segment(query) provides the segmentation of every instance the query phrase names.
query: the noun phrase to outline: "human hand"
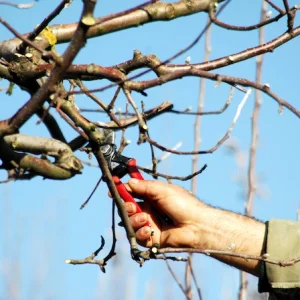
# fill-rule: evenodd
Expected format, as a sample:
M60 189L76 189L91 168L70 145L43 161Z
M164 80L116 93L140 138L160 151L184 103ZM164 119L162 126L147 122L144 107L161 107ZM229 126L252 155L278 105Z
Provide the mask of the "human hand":
M204 209L208 207L201 202L189 192L178 186L157 181L152 181L131 179L126 186L127 190L136 198L146 201L139 204L144 212L136 214L136 206L131 203L124 203L125 208L130 218L131 223L136 233L137 239L140 244L144 246L149 247L156 243L163 247L194 247L199 239L199 222ZM166 216L172 220L172 224L168 224L162 216ZM151 236L151 228L145 224L149 221L154 232L154 236Z
M265 233L265 224L245 216L228 211L215 208L207 205L203 203L187 191L178 186L157 181L151 181L131 179L126 186L127 190L136 198L145 200L145 202L139 204L143 211L142 213L136 213L136 206L131 203L124 203L127 212L130 218L131 224L136 232L137 240L141 245L148 247L158 244L162 247L171 247L176 248L181 247L199 249L201 250L208 249L257 256L261 255ZM228 256L220 254L211 254L211 256L230 265L257 276L260 274L260 261L252 260L246 260L240 257ZM168 224L164 221L163 214L173 221L173 224ZM145 224L149 221L154 232L154 236L151 236L151 228Z

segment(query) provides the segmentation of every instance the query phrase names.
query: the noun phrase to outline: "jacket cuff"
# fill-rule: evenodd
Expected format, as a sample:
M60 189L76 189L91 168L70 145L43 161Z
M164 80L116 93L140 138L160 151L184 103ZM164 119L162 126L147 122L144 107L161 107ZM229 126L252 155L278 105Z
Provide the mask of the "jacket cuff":
M275 260L286 261L300 257L300 222L296 222L288 220L279 220L271 219L266 225L265 249L264 253L268 253L268 259ZM292 265L283 267L275 264L264 262L262 266L261 276L259 282L259 292L268 292L272 289L281 289L300 288L300 262Z

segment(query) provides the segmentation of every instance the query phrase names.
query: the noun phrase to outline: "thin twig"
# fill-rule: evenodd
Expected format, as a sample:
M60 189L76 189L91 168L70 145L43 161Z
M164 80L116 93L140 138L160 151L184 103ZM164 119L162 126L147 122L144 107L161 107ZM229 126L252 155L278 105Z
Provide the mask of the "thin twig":
M200 78L199 92L198 101L197 115L195 120L194 129L194 147L193 151L198 152L200 148L201 140L201 113L203 112L205 97L205 78ZM189 254L188 261L186 265L185 279L187 295L188 299L192 299L191 280L193 271L192 260L192 254ZM210 39L211 28L210 24L211 22L208 17L207 23L208 27L205 35L204 52L204 56L203 60L204 62L208 61L211 50ZM196 172L198 168L198 164L199 156L195 154L192 158L192 173ZM191 188L193 195L197 194L197 178L196 176L191 179ZM200 292L200 299L201 297L201 291L199 286L195 277L193 277L199 296L199 290ZM224 107L225 107L228 101L227 101Z
M63 0L55 9L55 10L48 15L42 22L42 23L37 26L34 30L34 31L29 34L28 36L28 40L33 41L48 25L56 16L58 16L61 11L65 8L67 4L68 4L73 0ZM20 53L24 53L27 44L23 39L23 42L19 45L18 50Z
M157 159L157 163L159 163L165 160L171 155L173 154L169 152L167 152L159 158ZM177 143L172 149L172 150L176 150L182 146L183 144L183 142L181 141ZM153 165L149 165L145 168L153 168Z
M208 27L208 25L206 25L196 38L191 42L188 46L174 54L174 55L170 57L166 60L162 62L159 66L156 66L157 68L162 65L164 65L170 62L178 57L182 55L194 47L201 39L205 33ZM138 73L138 74L124 80L122 80L116 83L110 84L102 88L98 89L93 89L89 91L93 92L101 92L107 89L114 87L114 86L123 84L129 81L140 77L152 71L152 69L148 69L148 70ZM216 14L217 17L226 7L231 1L232 0L227 0L220 8ZM79 92L73 92L76 93L81 93ZM211 24L210 22L209 25Z
M65 122L71 126L71 128L72 128L78 133L87 141L88 139L88 137L85 132L78 128L68 117L60 108L57 108L56 110Z
M185 289L186 299L188 300L192 300L192 294L191 279L192 275L191 277L192 270L191 272L192 266L192 253L189 253L189 255L188 260L186 264L185 275L185 284L186 288Z
M147 120L157 117L161 114L168 110L173 108L173 104L169 102L163 102L162 104L149 110L144 114L144 118ZM131 117L121 120L119 120L122 125L121 129L115 122L107 122L105 128L109 128L115 130L115 131L119 130L132 126L136 125L138 122L137 116L135 115ZM68 143L72 150L76 151L75 150L80 148L84 146L87 142L87 140L81 136L78 136ZM98 122L96 123L95 121L94 125L100 128L105 126L100 126Z
M254 197L256 192L255 175L255 167L256 155L258 139L258 120L261 103L261 95L260 91L256 90L255 93L255 102L252 117L252 131L250 153L249 157L248 180L248 194L247 201L245 209L245 214L248 216L252 216L253 205ZM263 55L257 56L256 67L256 82L260 83L262 79L262 71ZM261 45L264 41L264 30L262 27L259 31L259 42ZM263 0L262 3L261 19L265 15L266 11L266 5L264 0Z
M252 117L252 131L250 153L249 157L248 176L248 195L245 207L245 215L251 217L252 215L255 193L256 195L256 184L255 167L256 155L258 139L258 119L261 103L260 91L255 89L255 102ZM240 282L241 282L238 296L240 300L246 300L247 289L248 285L248 277L246 272L240 271ZM263 55L257 56L256 65L256 82L260 83L262 79L262 71ZM262 0L262 4L260 20L263 20L266 14L266 1ZM261 27L259 31L259 43L261 46L264 42L264 27Z
M158 161L155 155L155 151L153 146L152 144L148 144L150 145L151 156L152 162L152 170L153 174L154 174L157 172L157 167ZM145 115L144 108L144 102L142 102L142 111L143 115ZM148 129L144 134L148 136L149 137L150 137L150 133ZM153 176L154 179L158 179L159 178L155 175L154 175ZM144 117L145 122L146 124L146 120ZM143 142L142 140L141 142Z
M232 92L230 93L228 98L224 105L221 109L213 111L199 111L199 110L195 112L187 111L188 110L182 111L177 110L173 109L165 112L185 115L197 115L201 116L206 115L216 115L221 114L227 109L231 102L233 93L233 89L232 87Z
M191 271L192 277L196 287L198 295L199 300L202 300L203 299L201 290L199 284L198 285L198 280L194 271L194 269L192 265Z
M186 258L179 256L169 256L161 255L157 255L156 254L155 259L166 260L178 261L183 262L187 262L187 258Z
M118 152L121 153L124 151L125 147L129 145L130 143L130 141L125 138L126 128L122 128L122 133L120 145ZM127 100L126 99L125 110L125 119L127 119L128 114L129 104ZM121 121L121 116L119 112L119 117ZM115 96L119 93L117 92L116 91ZM112 103L111 101L110 105Z
M91 198L94 194L100 184L102 180L102 175L99 180L97 182L94 188L87 199L85 201L80 207L80 209L83 209L88 203Z
M103 179L106 183L113 198L116 204L127 235L128 241L129 241L132 253L138 250L135 232L133 229L130 221L124 207L123 202L119 194L112 178L112 176L107 164L107 163L102 152L100 151L99 147L95 145L93 151L100 167L102 172ZM133 257L137 262L142 263L139 259L140 258Z
M119 94L121 90L121 88L122 87L118 86L114 95L111 101L108 105L107 108L109 111L113 109L114 107L115 101L116 101Z
M86 34L91 24L93 19L91 16L93 12L95 6L95 2L91 0L84 0L84 4L82 13L80 21L76 30L74 34L74 37L65 51L59 64L56 64L47 80L36 93L32 96L30 100L21 107L9 120L9 126L5 129L6 133L14 132L20 128L34 113L42 107L44 103L50 96L55 88L55 85L63 79L65 72L71 64L78 52L82 48L86 41Z
M17 31L11 26L2 18L0 16L0 23L1 23L12 33L26 44L33 48L39 52L44 56L48 54L43 50L43 49L39 47L23 35L21 34Z
M202 77L219 82L224 82L234 87L237 84L247 87L254 88L260 90L275 100L279 105L288 109L298 117L300 118L300 111L288 102L281 98L276 94L272 91L269 84L259 84L245 78L236 77L224 75L219 74L205 71L191 67L188 69L183 69L179 71L170 72L166 75L163 75L157 78L146 81L134 82L127 82L131 89L137 91L143 91L150 88L154 87L179 78L190 76L197 76ZM299 35L300 33L300 27L298 27Z
M144 120L142 115L139 110L132 96L131 95L130 91L126 88L123 87L123 91L129 103L130 103L134 110L137 116L139 125L143 130L147 131L148 128Z
M194 152L198 152L200 148L201 138L200 139L201 133L200 135L201 127L201 115L203 115L203 111L205 98L205 78L200 78L199 94L198 99L197 118L196 116L194 127ZM210 38L211 26L208 26L208 28L205 37L205 41L204 48L205 52L203 61L208 61L210 52L211 52ZM198 155L194 155L192 159L192 173L196 171L198 168ZM193 177L191 184L191 188L192 192L194 195L196 194L197 178ZM230 102L232 97L229 97L224 106L222 110L224 111L228 106ZM208 19L207 23L209 24L210 22Z
M112 233L112 243L111 248L109 252L105 258L104 259L104 263L105 263L117 253L115 251L117 239L116 236L115 219L115 210L116 204L114 200L112 198L112 227L111 225Z
M156 147L164 151L170 152L175 154L184 155L205 154L210 154L217 150L229 137L240 115L242 109L252 90L248 89L247 93L246 93L241 102L238 106L236 113L231 124L229 128L225 134L217 143L214 147L208 150L201 151L186 151L188 152L173 150L165 147L159 144L155 141L149 138L150 137L145 137L146 140L150 143L151 143Z
M182 292L183 292L184 296L186 296L186 294L185 290L183 286L180 282L178 278L173 270L170 265L168 261L166 260L165 260L167 267L171 275L179 287Z
M138 168L139 169L150 175L164 178L168 180L177 180L186 181L191 179L196 176L200 174L206 169L207 165L205 164L201 169L187 176L180 176L168 175L156 172L157 173L153 173L152 170L139 166L137 166Z
M294 22L296 10L295 8L291 9L290 9L289 5L288 0L283 0L284 5L287 16L287 22L288 32L290 32L292 31L294 26Z
M85 85L83 84L81 80L76 80L76 83L80 88L88 97L94 101L109 115L110 119L116 123L118 125L116 126L122 127L121 123L119 121L116 117L111 111L110 113L109 107L99 98L95 95L89 92L89 91Z
M26 4L15 4L8 1L0 1L0 5L6 5L21 9L27 9L32 8L35 4L35 2L33 2Z
M283 10L270 0L265 0L265 2L267 2L270 6L276 10L281 14L283 14L286 12Z
M199 253L204 254L209 256L212 255L221 255L233 257L242 258L246 260L253 260L266 262L270 264L277 265L282 267L286 267L294 265L300 262L300 257L292 258L294 259L284 260L276 260L268 258L268 254L265 254L261 256L250 255L246 254L236 253L228 251L219 250L207 249L206 249L184 248L163 248L158 250L160 254L173 253Z
M107 21L109 21L119 17L127 15L134 11L141 9L142 9L146 6L153 3L153 0L152 1L148 1L138 5L132 8L126 10L120 11L122 12L115 13L102 17L96 19L96 23L94 24L98 25Z
M225 56L221 58L199 64L187 66L177 65L164 65L164 75L162 75L158 78L146 81L134 82L130 80L135 78L134 77L126 79L127 85L129 85L130 89L139 92L144 92L146 89L166 83L168 81L188 76L202 76L216 81L219 76L220 80L228 83L234 85L246 86L256 88L262 90L279 103L283 100L264 86L256 86L255 83L250 80L242 78L235 78L231 76L227 76L206 72L209 70L215 69L237 63L258 55L273 51L278 47L296 37L300 34L300 27L295 27L292 32L282 34L271 41L259 46L250 48L234 54ZM121 79L119 82L107 85L102 88L92 89L91 92L101 92L114 86L125 82ZM285 106L299 116L296 109L284 101L281 105Z
M191 109L189 108L184 109L186 110L169 109L164 111L163 113L170 113L184 115L201 115L199 116L206 115L216 115L221 114L227 109L231 102L232 98L232 92L221 109L217 110L209 111L200 111L202 112L196 111L194 112L189 110ZM82 112L95 113L106 113L104 110L98 109L80 108L81 113ZM137 114L128 112L129 113L123 112L118 112L118 114L122 115L133 116L137 116L135 115ZM244 93L244 88L243 91ZM146 114L147 116L147 111Z
M209 15L211 20L215 25L219 26L228 30L243 31L248 31L255 30L272 23L276 22L285 15L289 13L287 12L283 12L283 14L280 13L276 16L267 20L263 19L257 24L256 24L249 26L237 26L225 23L218 20L215 15L213 10L212 9L209 11Z
M106 264L104 260L96 260L94 259L104 247L105 243L105 241L103 237L101 235L101 244L99 248L89 256L83 259L69 259L65 260L65 263L68 264L76 265L83 264L95 264L99 266L100 270L104 273L105 273L105 264Z
M67 143L67 142L61 129L55 118L54 118L50 112L50 105L49 108L42 107L42 108L37 111L37 114L40 119L37 124L39 124L41 121L46 126L52 137L52 138L57 139L65 143Z
M174 180L187 181L200 174L207 168L207 164L204 164L202 168L191 174L186 176L180 176L170 175L159 173L158 172L154 173L153 172L151 169L142 167L143 166L137 166L138 169L150 175L164 178L168 180ZM89 161L81 160L81 163L89 166L99 168L99 165L96 164Z

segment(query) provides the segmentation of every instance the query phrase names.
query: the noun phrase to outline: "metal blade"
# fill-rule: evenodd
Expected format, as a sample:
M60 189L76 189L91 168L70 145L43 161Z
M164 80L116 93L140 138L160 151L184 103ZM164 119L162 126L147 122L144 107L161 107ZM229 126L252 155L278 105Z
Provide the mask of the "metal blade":
M115 134L113 130L109 129L104 129L103 127L102 131L103 129L103 134L105 137L103 144L107 144L114 145L115 143Z
M100 150L103 154L108 164L109 168L113 167L111 165L111 163L112 159L115 153L115 147L116 149L115 142L115 135L114 131L110 129L101 128L97 129L104 135L104 140L100 148Z

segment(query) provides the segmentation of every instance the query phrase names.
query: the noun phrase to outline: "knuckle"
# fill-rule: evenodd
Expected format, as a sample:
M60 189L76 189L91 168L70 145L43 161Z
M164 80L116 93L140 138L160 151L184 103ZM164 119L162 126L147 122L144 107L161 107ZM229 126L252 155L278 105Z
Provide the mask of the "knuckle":
M150 236L150 228L148 227L143 227L139 229L136 234L138 239L142 241L143 241L147 240Z
M134 205L131 203L124 203L124 206L126 211L129 215L134 214L136 210Z
M135 218L136 222L139 224L144 224L147 220L147 215L144 213L140 213L136 215Z

